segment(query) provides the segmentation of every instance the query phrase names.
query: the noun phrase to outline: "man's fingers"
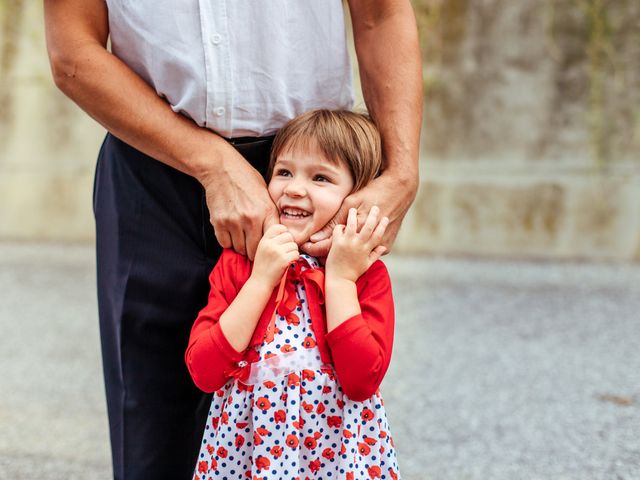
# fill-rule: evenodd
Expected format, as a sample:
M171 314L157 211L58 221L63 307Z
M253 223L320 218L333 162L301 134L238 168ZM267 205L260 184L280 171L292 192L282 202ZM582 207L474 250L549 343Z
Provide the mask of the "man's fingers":
M332 220L325 226L319 231L315 233L310 236L310 241L315 243L316 242L322 241L327 239L331 236L336 223Z
M388 248L384 253L385 255L391 252L394 242L399 230L401 223L402 222L397 220L393 222L389 221L388 225L387 225L380 244L384 245Z
M243 229L238 225L233 225L229 227L229 231L234 250L241 255L246 255L246 244L245 233Z
M263 232L265 232L271 227L274 225L279 224L279 219L278 215L277 210L275 207L271 208L265 217L263 223Z
M258 244L261 238L261 234L262 232L260 227L252 228L245 232L246 245L247 255L250 260L254 260Z
M216 228L214 224L214 232L216 239L222 248L232 248L233 246L232 240L230 234L226 229L221 228Z
M310 255L317 257L326 257L328 254L331 247L331 237L317 242L307 242L302 245L302 250Z

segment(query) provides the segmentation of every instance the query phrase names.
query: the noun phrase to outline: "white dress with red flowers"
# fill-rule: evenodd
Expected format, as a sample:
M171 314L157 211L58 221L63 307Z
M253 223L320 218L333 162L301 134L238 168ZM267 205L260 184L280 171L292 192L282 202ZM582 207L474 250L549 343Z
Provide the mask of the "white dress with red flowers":
M255 365L263 367L253 369L247 385L234 378L213 395L194 476L194 480L233 479L243 480L292 479L398 479L399 473L396 456L380 392L361 402L352 401L343 392L331 366L322 364L311 325L304 286L298 281L296 287L299 303L294 312L286 318L276 316L276 332L273 341L256 347L259 357ZM302 255L313 269L319 267L316 258Z

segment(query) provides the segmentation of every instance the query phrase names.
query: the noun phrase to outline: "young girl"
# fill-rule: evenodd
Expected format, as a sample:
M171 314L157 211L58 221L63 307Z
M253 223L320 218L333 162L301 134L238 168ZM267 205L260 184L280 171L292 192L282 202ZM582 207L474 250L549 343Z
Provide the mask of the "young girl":
M226 248L210 276L211 289L207 305L199 314L193 326L185 359L195 384L205 392L214 392L194 479L387 479L399 478L397 460L379 388L390 361L393 338L394 312L390 280L384 264L378 259L385 249L380 245L388 220L373 206L359 232L355 208L349 211L347 223L334 228L331 247L323 269L317 259L298 251L300 246L336 214L346 196L364 186L377 175L381 165L380 137L369 118L352 112L319 110L297 117L280 130L272 147L268 191L280 214L280 223L268 229L259 243L253 264L246 258Z

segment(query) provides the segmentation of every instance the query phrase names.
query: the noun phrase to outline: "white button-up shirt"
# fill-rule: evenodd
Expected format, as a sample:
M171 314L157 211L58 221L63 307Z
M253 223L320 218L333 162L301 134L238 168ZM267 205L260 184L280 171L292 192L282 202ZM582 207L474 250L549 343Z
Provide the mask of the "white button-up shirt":
M353 101L351 72L346 45L342 4L340 0L107 0L112 51L152 86L175 110L193 119L198 125L206 127L226 137L261 136L272 134L288 120L305 111L316 108L351 108Z

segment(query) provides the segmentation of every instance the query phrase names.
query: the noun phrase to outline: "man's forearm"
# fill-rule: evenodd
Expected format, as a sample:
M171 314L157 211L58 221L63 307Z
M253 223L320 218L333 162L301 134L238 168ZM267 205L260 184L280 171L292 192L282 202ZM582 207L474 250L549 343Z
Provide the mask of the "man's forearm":
M152 88L123 62L106 50L106 40L108 33L106 22L106 7L99 1L90 0L79 8L73 1L45 0L45 20L47 32L47 43L54 79L58 87L85 111L108 130L124 141L154 158L201 180L207 169L205 158L210 162L217 149L229 148L222 139L211 132L201 128L182 115L174 112L166 101L160 98ZM90 14L81 9L91 10Z
M394 175L409 188L417 189L418 173L419 141L422 118L422 71L417 29L412 8L408 0L397 1L363 2L359 0L350 0L350 6L353 24L355 45L359 64L363 93L368 110L379 128L383 141L383 151L386 172Z

